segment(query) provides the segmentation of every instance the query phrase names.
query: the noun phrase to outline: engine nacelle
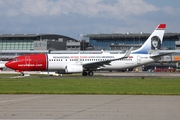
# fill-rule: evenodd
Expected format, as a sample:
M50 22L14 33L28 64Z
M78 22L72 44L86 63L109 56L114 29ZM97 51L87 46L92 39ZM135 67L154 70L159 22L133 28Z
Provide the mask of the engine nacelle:
M65 72L68 73L78 73L83 72L83 68L82 65L69 65L65 66Z

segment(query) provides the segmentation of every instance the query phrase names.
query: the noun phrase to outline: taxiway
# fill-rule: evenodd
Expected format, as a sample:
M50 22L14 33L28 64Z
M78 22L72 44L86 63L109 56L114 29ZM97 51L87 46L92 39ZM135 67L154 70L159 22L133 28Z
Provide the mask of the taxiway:
M150 96L142 95L0 95L0 119L56 119L77 120L81 119L86 120L121 120L127 119L134 120L151 120L155 119L162 120L170 120L168 119L176 120L180 120L180 96L154 96L148 95Z

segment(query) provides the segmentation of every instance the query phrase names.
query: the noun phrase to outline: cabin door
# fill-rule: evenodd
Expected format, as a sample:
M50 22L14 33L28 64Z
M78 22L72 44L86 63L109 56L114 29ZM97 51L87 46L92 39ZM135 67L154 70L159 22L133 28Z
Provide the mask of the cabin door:
M141 64L141 56L137 56L137 64Z

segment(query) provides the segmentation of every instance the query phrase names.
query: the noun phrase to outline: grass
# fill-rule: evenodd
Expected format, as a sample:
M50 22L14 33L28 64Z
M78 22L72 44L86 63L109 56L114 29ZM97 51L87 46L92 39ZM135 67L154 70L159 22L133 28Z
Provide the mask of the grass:
M4 77L0 76L0 94L103 94L124 95L180 95L180 78L115 78L105 77L107 78L101 77L75 77L77 76L71 77L49 77L42 75L34 75L29 77L19 78L18 79L10 78L10 76L3 75L3 76Z

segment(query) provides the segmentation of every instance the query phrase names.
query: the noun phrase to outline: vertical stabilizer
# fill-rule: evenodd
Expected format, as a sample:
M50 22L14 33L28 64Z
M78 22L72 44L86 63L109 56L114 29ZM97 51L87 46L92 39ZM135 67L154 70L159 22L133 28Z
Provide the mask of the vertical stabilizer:
M134 51L132 51L132 54L149 54L147 53L151 50L158 50L162 47L161 46L163 39L164 34L166 26L166 24L159 24L155 30L154 31L145 42L140 48Z

